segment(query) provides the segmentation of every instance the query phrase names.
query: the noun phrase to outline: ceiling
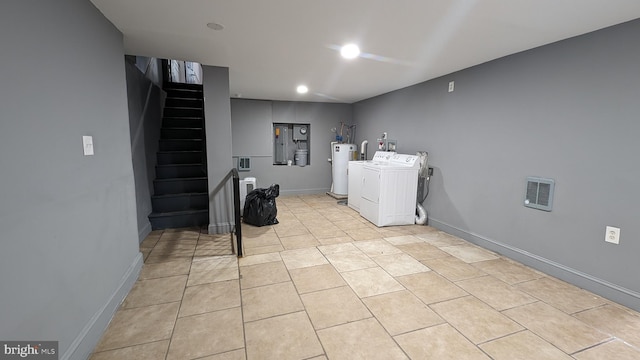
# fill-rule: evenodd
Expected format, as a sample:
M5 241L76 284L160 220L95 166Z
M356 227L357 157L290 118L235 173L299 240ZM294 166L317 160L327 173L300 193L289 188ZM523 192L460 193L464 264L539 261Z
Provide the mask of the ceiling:
M231 96L255 99L335 102L351 103L415 84L511 54L634 19L640 18L640 1L635 0L306 0L90 0L123 33L126 54L195 61L205 65L229 67ZM338 47L349 42L357 43L363 53L353 61L340 58ZM302 96L294 90L301 84L307 85L310 91ZM223 25L225 29L217 31L206 27L211 22Z

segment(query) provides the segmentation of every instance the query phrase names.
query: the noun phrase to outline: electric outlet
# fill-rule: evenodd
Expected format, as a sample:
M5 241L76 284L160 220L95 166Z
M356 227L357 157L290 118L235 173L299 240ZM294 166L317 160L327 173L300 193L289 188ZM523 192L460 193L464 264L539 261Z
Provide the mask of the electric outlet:
M619 244L620 234L620 228L610 226L606 226L605 239L605 241L611 243L615 244Z
M449 83L448 92L453 92L454 90L454 81L450 81Z

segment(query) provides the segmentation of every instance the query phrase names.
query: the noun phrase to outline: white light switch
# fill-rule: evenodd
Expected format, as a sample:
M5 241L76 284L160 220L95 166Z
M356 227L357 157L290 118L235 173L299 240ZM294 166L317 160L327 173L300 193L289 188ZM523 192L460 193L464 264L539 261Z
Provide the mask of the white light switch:
M92 136L83 136L83 148L84 154L85 156L90 155L94 155L93 142Z
M452 92L454 91L454 87L455 85L454 81L450 81L449 83L448 92Z

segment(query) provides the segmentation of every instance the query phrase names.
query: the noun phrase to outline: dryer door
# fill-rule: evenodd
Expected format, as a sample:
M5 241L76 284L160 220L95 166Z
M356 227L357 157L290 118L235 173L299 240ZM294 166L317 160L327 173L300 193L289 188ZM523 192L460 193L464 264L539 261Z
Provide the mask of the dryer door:
M375 168L363 167L362 172L362 178L361 197L375 203L379 203L380 187L380 170Z

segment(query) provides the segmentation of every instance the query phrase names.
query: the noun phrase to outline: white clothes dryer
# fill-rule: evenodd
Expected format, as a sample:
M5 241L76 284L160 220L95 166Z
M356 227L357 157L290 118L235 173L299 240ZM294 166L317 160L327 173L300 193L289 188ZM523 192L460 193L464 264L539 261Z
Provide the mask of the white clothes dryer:
M362 167L362 181L359 211L361 215L378 227L396 225L407 225L415 223L415 218L419 162L419 157L415 155L401 154L393 154L387 163L373 162L365 162Z

